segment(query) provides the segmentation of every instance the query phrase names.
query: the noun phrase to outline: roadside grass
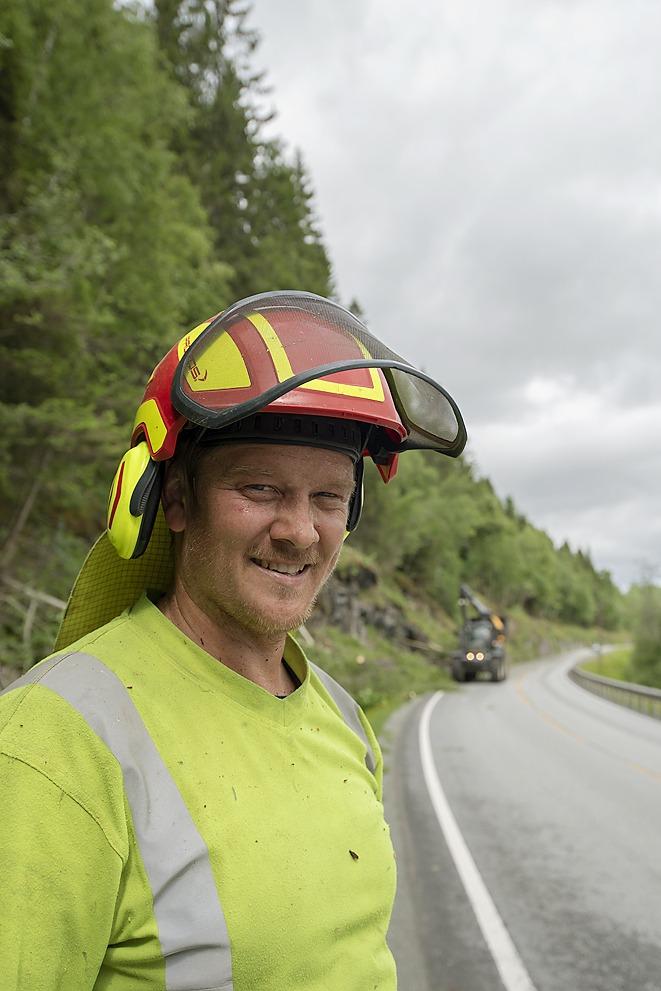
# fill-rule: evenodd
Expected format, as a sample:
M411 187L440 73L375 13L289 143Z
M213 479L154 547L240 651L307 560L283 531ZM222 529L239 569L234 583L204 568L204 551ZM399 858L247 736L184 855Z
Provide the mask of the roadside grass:
M361 706L378 734L390 714L403 703L426 692L438 690L454 690L456 686L449 673L450 655L458 644L458 623L404 576L385 575L366 554L346 546L338 569L346 578L352 570L368 569L373 578L359 593L362 602L377 609L392 605L399 613L403 624L410 624L429 640L417 650L403 637L387 637L368 623L360 639L331 624L315 621L307 628L315 642L306 648L310 657L342 684ZM509 631L507 650L510 661L514 664L562 652L583 644L630 641L630 633L572 626L530 616L521 609L513 609L508 613Z
M581 669L608 678L623 681L635 682L631 661L633 652L632 647L627 647L600 654L594 658L585 662L580 665Z
M364 710L377 735L391 712L404 702L428 691L451 690L454 686L440 655L427 657L387 638L368 625L364 640L359 640L331 626L323 626L315 631L313 645L306 649L311 657L346 689Z
M548 619L530 616L518 607L508 611L508 651L510 660L514 663L530 660L542 656L549 656L572 648L578 645L628 643L631 639L631 632L619 630L606 630L597 627L589 628L563 624Z
M388 639L368 625L364 639L358 639L330 625L317 626L314 630L314 643L305 649L310 657L345 687L363 709L378 736L390 714L406 701L433 690L453 691L457 688L449 673L449 652L456 647L457 632L445 614L437 626L432 626L433 618L427 614L427 635L436 643L443 642L444 650L425 653L410 650L403 644ZM513 617L510 627L512 634L507 650L513 664L571 649L577 645L613 640L620 635L597 629L585 629L533 618L524 614ZM421 605L413 599L411 607L419 619ZM603 660L615 655L603 654ZM618 654L629 653L623 649Z

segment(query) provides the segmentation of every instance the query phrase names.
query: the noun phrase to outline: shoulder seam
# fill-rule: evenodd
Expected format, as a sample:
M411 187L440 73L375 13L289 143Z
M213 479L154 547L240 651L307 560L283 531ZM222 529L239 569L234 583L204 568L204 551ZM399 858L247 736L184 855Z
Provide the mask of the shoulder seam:
M108 845L124 865L125 859L113 843L108 836L106 831L96 815L79 800L60 784L53 779L49 774L29 761L10 752L7 749L3 748L0 753L10 760L13 760L28 767L40 776L47 780L56 788L64 794L82 810L88 817L94 821L102 833Z
M117 626L130 621L130 616L125 610L107 623L95 630L85 635L82 641L75 641L79 645L76 651L69 651L72 653L78 653L101 640L110 632L115 630Z

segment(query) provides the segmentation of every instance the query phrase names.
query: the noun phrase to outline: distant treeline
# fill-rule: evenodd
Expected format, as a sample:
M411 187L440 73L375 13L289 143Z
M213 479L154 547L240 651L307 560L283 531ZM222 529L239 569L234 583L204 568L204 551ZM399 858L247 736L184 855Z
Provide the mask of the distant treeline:
M632 587L627 596L627 613L631 618L634 635L633 649L626 679L661 689L661 588L648 580Z
M455 611L459 583L465 581L479 589L492 605L505 611L516 604L535 615L581 626L619 627L624 619L624 598L607 571L597 570L586 552L572 551L566 543L557 550L549 536L518 513L511 499L500 501L488 479L479 478L466 458L455 461L432 454L417 452L401 455L397 477L386 488L375 471L367 474L365 512L354 540L384 569L404 573L451 614Z
M330 264L315 215L310 182L300 157L265 133L270 98L254 62L258 39L246 24L250 5L229 0L158 0L150 7L100 0L4 0L0 18L0 573L63 599L89 542L102 527L107 486L128 439L129 427L149 370L181 333L237 298L268 289L298 287L325 295L335 295ZM621 598L607 574L596 571L585 554L554 548L549 538L518 516L512 504L501 505L488 482L476 479L468 463L406 455L397 481L385 491L370 478L365 518L357 538L384 567L406 569L447 607L455 600L459 579L469 579L497 604L520 603L532 612L586 624L617 625ZM47 648L52 624L38 623L39 635L29 638L16 586L0 602L0 635L6 648L38 653Z

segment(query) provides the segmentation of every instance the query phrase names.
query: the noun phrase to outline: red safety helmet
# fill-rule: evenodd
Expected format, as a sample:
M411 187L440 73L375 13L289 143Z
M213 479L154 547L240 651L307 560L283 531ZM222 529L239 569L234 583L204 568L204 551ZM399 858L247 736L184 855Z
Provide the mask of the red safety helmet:
M152 373L134 423L132 444L144 437L156 462L173 456L179 432L187 422L209 429L220 429L259 411L354 419L383 428L392 441L388 467L394 463L397 451L419 448L434 449L455 456L464 448L466 436L461 414L451 397L432 378L417 370L377 340L353 314L330 300L306 292L270 292L244 299L186 334L167 354Z
M356 454L372 456L386 482L395 474L399 452L423 447L456 456L464 447L466 434L458 408L442 387L379 342L353 314L330 300L306 292L270 292L244 299L186 334L164 357L151 376L134 422L129 466L124 459L117 474L109 502L108 527L111 540L122 557L139 557L147 546L160 492L158 464L173 457L181 430L187 425L218 433L219 439L246 439L246 432L236 434L236 427L258 414L261 418L249 437L278 440L278 423L282 442L293 443L290 417L359 422L369 427L364 448ZM300 430L299 442L330 446L327 441ZM354 505L348 528L356 526L359 506Z
M114 567L105 545L109 541L134 576L133 584L145 588L150 574L164 576L164 559L171 569L171 552L164 543L167 532L159 505L163 463L174 456L182 429L197 429L201 440L259 440L351 448L357 465L357 491L347 528L356 526L360 510L360 484L363 456L372 456L385 482L394 476L399 452L415 449L433 450L456 457L466 445L466 430L456 403L440 385L385 346L350 312L328 299L306 292L282 291L264 293L244 299L189 332L168 352L152 373L134 422L130 449L122 460L113 481L108 506L108 528L103 549L104 571ZM352 424L360 426L358 447ZM76 585L84 578L85 565Z

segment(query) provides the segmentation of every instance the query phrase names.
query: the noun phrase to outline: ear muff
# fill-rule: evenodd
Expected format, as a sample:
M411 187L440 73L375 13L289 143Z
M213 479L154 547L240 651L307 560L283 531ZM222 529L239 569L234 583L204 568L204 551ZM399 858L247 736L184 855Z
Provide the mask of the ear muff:
M361 515L363 500L363 483L364 461L362 457L356 462L355 469L355 485L353 494L350 503L346 527L348 536L357 526Z
M162 462L156 462L151 459L148 446L144 440L124 454L116 473L110 491L107 515L108 536L119 556L127 560L141 556L147 548L158 508L162 481Z

